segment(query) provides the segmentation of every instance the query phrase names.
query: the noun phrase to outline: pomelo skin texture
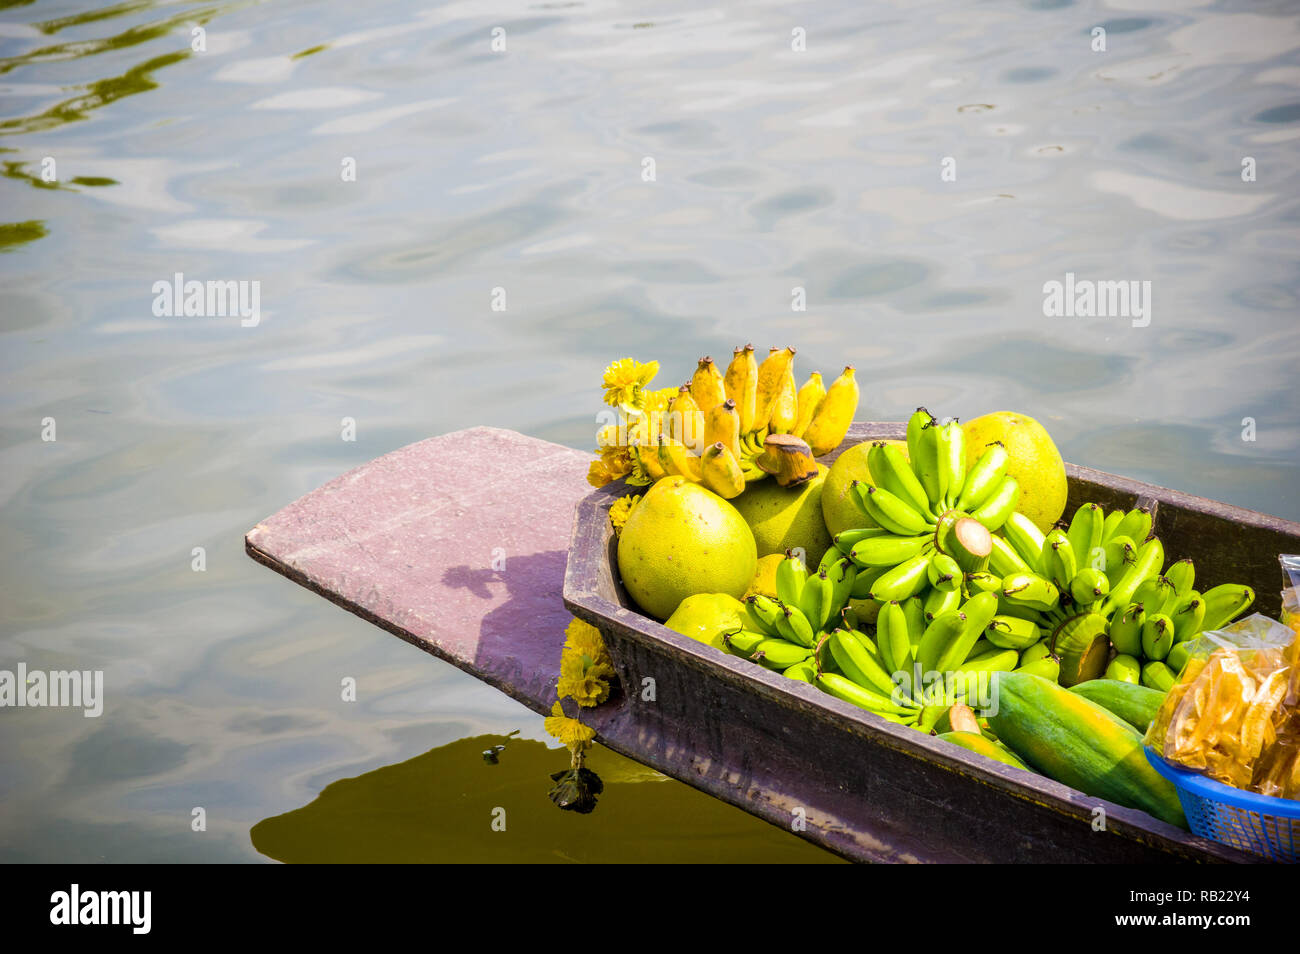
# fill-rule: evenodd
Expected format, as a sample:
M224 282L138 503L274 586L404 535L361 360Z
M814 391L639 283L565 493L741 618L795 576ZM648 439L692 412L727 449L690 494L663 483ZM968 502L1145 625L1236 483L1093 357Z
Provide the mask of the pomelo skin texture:
M756 625L750 616L746 605L728 594L695 594L684 599L665 622L665 627L726 652L726 647L723 637L727 634L733 634L742 629L754 630Z
M832 536L849 529L855 529L875 526L875 522L862 511L851 495L850 488L854 480L875 484L867 463L867 457L872 441L868 440L844 450L831 466L822 491L822 507L825 526ZM906 441L888 441L885 443L898 447L907 458Z
M750 484L743 493L732 501L751 528L760 557L784 552L789 549L803 548L806 565L815 568L833 542L824 524L821 503L821 495L828 468L818 464L819 475L795 487L783 488L770 478Z
M686 597L701 593L723 593L739 599L746 591L757 569L757 553L753 534L737 510L729 502L700 485L682 477L665 477L656 482L633 508L620 534L617 559L624 587L644 612L661 621L669 617Z
M990 442L1001 440L1010 458L1007 473L1019 483L1022 495L1016 509L1031 519L1044 534L1063 516L1067 501L1068 485L1062 456L1044 427L1033 418L1014 412L1001 411L981 416L963 424L968 469L974 464Z

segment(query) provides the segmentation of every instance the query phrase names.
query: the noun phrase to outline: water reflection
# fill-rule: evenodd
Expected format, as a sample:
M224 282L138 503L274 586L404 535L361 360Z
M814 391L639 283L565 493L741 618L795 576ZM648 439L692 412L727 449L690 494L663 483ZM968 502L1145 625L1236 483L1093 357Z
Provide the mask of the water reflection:
M557 809L547 797L552 773L567 766L568 752L533 741L494 734L456 740L410 760L328 785L309 805L258 822L249 833L255 849L274 860L296 863L433 862L470 863L509 862L660 863L695 854L700 861L822 863L837 860L819 848L784 835L766 823L735 812L703 793L668 782L656 773L603 748L592 749L587 761L604 782L604 793L593 813L578 816ZM699 854L704 845L726 843L726 857Z

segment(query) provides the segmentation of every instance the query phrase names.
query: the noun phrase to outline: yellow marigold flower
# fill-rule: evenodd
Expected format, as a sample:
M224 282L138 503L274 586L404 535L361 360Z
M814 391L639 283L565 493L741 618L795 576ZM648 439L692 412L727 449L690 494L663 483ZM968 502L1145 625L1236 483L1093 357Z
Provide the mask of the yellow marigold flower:
M653 361L642 365L630 357L616 361L607 367L603 377L603 386L606 392L604 398L605 402L612 406L625 406L635 408L641 407L643 391L658 372L658 362Z
M571 747L575 746L584 747L591 744L595 737L595 731L577 720L566 716L558 699L552 706L552 716L544 718L544 728L546 732L566 746Z
M561 673L556 692L561 698L572 697L580 706L593 707L607 700L610 694L610 681L614 676L614 670L604 663L585 663L586 657L578 657L566 654L561 663Z
M640 499L640 495L632 495L618 499L611 507L609 513L609 520L616 534L620 533L633 507Z
M589 658L593 663L601 663L612 667L612 663L599 630L590 624L576 617L571 620L566 629L566 640L564 650Z

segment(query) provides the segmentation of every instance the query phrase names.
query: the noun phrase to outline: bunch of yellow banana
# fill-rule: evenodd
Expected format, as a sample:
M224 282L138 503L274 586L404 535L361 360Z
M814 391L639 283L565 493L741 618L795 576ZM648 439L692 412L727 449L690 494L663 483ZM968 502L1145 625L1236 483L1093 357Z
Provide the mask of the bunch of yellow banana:
M670 404L663 423L639 434L631 449L650 478L681 474L728 499L738 496L749 482L773 475L781 486L791 486L817 475L814 459L835 449L844 438L856 412L860 392L851 366L826 389L820 374L813 372L802 387L797 387L793 371L794 348L774 349L760 365L750 344L736 350L724 374L709 356L699 360L697 369Z

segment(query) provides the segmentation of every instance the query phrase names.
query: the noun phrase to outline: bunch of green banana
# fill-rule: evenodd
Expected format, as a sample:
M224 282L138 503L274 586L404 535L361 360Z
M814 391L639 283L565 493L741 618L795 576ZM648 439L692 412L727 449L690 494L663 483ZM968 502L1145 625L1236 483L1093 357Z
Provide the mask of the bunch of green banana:
M776 569L776 599L757 594L747 598L748 613L756 628L723 636L728 651L796 678L802 678L803 669L789 670L811 660L814 648L826 632L841 621L841 615L853 591L858 573L855 565L831 548L815 572L810 572L798 557L789 551Z
M927 620L954 609L973 595L968 576L986 570L994 556L992 531L998 530L1015 511L1021 492L1015 479L1007 475L1008 455L1002 443L990 444L968 471L963 431L956 421L941 425L925 408L918 408L907 424L907 456L898 447L877 440L868 451L868 467L874 483L855 482L850 489L864 518L862 527L841 532L834 542L871 581L868 596L881 603L924 597Z
M724 374L708 356L701 358L691 380L682 386L660 421L650 415L639 424L629 448L651 480L679 475L700 483L729 500L743 492L747 483L772 475L783 486L794 486L818 474L814 458L830 452L842 442L856 412L860 392L851 366L827 388L816 371L798 388L793 371L794 348L773 349L760 365L750 344L736 350Z
M1220 627L1244 611L1255 599L1250 587L1226 583L1203 594L1194 589L1195 573L1191 560L1174 562L1161 574L1165 555L1162 541L1152 534L1152 514L1142 509L1107 513L1096 503L1085 503L1077 509L1066 530L1058 527L1045 534L1018 513L1009 518L997 534L990 569L1002 575L1007 602L1020 604L1021 616L1050 633L1048 650L1060 660L1060 684L1068 686L1103 676L1167 690L1186 659L1186 643L1203 631ZM1057 598L1026 606L1024 595L1054 591Z

